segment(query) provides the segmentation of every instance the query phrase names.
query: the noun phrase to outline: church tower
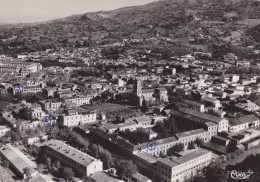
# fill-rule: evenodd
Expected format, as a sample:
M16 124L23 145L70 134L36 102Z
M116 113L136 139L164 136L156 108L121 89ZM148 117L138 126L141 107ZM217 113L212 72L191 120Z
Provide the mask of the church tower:
M142 81L137 79L136 81L135 79L134 86L134 91L137 96L140 97L142 96Z

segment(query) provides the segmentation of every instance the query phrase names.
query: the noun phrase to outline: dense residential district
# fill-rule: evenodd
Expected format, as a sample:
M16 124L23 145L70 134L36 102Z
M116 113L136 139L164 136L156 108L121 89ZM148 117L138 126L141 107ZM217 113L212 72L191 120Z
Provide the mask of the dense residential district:
M1 80L0 90L1 96L0 126L1 142L0 154L2 166L0 170L0 181L59 181L66 180L77 181L81 180L103 182L131 181L146 182L152 181L173 182L191 181L197 179L210 178L210 172L214 176L214 170L223 170L226 166L234 163L238 159L242 159L251 153L259 151L260 134L259 121L259 92L260 86L259 68L256 63L244 60L240 61L236 55L232 54L224 55L224 60L216 62L207 60L211 55L207 53L194 52L185 56L175 57L170 60L159 60L155 63L137 62L128 55L118 63L106 61L94 62L89 59L83 60L84 64L76 61L81 54L94 54L91 56L100 56L98 50L90 50L86 48L79 48L72 52L64 49L57 52L52 50L20 55L15 58L2 55L0 64ZM41 65L41 59L48 57L52 58L57 57L65 57L59 60L60 65ZM241 73L250 69L254 70L249 74ZM226 175L216 172L217 176Z
M75 15L65 18L44 22L7 25L0 23L0 182L161 182L239 182L260 182L260 176L260 0L160 0L147 5L123 8L111 11L102 11ZM27 16L24 9L13 1L11 7L22 13L21 18ZM95 2L100 8L111 7L109 3L100 4ZM62 0L56 0L60 7L65 7ZM44 15L49 16L49 8ZM48 7L53 8L49 0Z

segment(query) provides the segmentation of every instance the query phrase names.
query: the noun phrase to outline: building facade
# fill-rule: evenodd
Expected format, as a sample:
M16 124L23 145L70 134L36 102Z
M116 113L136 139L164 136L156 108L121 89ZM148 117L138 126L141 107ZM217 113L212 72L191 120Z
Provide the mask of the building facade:
M82 176L89 176L94 173L103 170L103 162L98 159L96 159L92 157L87 154L80 151L72 147L61 141L53 139L45 143L45 154L51 158L59 161L64 165L70 167L76 173Z

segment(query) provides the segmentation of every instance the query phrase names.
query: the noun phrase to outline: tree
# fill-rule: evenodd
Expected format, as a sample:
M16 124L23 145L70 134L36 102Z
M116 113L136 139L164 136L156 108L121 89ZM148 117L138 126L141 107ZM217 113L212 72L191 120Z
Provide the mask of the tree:
M56 161L53 165L53 167L57 169L58 171L61 166L60 162L58 161Z
M118 175L124 177L122 176L129 178L134 174L138 172L136 165L131 161L129 160L119 160L116 165L117 173Z
M46 164L49 169L51 168L51 160L48 156L46 159Z
M2 165L7 168L9 167L10 163L9 161L5 160L4 159Z
M200 148L204 143L204 141L202 139L198 138L196 138L195 142Z
M195 144L196 146L195 142L192 141L190 144L189 142L188 149L195 149Z
M90 152L93 157L98 158L99 154L99 150L97 145L93 144L91 147L90 151L92 152Z
M66 167L64 168L63 168L62 172L62 176L67 180L71 180L74 176L74 174L71 168Z
M33 169L28 167L24 167L26 168L23 168L23 170L25 174L27 177L31 177L32 172L33 174Z
M14 131L12 131L11 134L11 140L15 142L16 141L20 140L21 138L21 136L19 135L20 134Z
M107 169L111 168L114 164L114 161L111 154L108 150L105 150L100 153L100 157L104 164L104 168Z
M172 147L169 149L168 148L167 155L169 155L170 156L175 154L177 152L183 151L184 149L184 144L182 143L178 143Z
M222 182L226 182L227 180L226 174L225 170L220 168L216 166L213 166L209 165L209 166L205 168L205 170L204 174L207 179L207 181L213 181Z
M205 177L199 176L197 176L193 178L190 182L207 182L207 179Z
M141 111L145 113L148 111L147 103L146 103L145 99L143 99L142 104Z
M41 174L44 170L44 164L38 164L37 167L37 169Z

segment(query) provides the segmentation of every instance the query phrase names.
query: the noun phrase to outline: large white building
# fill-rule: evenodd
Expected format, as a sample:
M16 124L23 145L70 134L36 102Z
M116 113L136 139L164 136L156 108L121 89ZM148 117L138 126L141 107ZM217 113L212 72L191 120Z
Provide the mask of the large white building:
M3 158L4 159L10 162L10 167L16 175L23 178L24 176L24 171L23 169L27 167L31 169L36 169L37 167L37 165L26 156L18 149L10 144L6 144L0 148L0 153Z
M63 113L60 117L61 119L61 125L70 127L74 126L78 126L82 124L94 123L96 121L97 115L95 111L92 111L79 113L79 111L75 110L67 110L67 111L64 115Z
M74 172L82 176L89 176L94 173L103 170L103 162L90 156L89 155L78 150L70 146L63 142L58 140L53 139L45 143L45 154L51 158L55 160L56 160L60 161L62 165L66 166L71 167Z
M212 156L212 152L207 150L198 148L185 155L179 157L175 157L159 158L147 153L138 153L133 155L133 160L141 172L146 175L155 177L156 176L159 178L158 181L163 182L182 182L200 173L202 169L208 165L211 161Z
M212 152L207 150L201 149L200 149L193 152L183 156L177 158L173 157L158 159L158 174L162 182L182 182L196 175L201 172L202 169L208 165L211 161L212 156Z

